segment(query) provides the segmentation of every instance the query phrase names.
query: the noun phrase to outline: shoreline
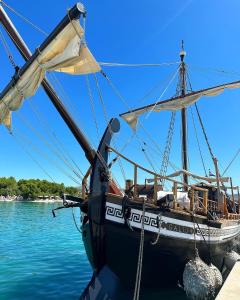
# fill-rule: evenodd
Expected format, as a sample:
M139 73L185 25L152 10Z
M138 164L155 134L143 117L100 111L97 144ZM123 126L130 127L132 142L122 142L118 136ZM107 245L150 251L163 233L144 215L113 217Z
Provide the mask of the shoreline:
M0 202L28 202L35 203L33 202L40 203L54 203L59 202L57 203L61 202L61 204L63 200L61 199L56 199L52 200L54 199L40 200L42 199L34 200L23 200L7 199L0 199Z

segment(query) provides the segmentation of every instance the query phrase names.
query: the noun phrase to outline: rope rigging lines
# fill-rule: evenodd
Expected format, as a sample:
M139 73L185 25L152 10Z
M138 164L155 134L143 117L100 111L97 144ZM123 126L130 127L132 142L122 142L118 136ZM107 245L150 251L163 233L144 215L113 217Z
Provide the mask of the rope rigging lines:
M139 132L134 132L130 138L125 143L122 149L125 149L132 141L135 137L145 157L146 161L150 164L152 169L156 172L157 164L153 161L154 159L150 152L160 154L162 159L160 170L160 174L165 175L169 166L176 171L180 168L170 161L170 153L172 142L176 113L172 113L165 146L163 152L158 144L152 136L152 132L149 132L143 125L144 121L151 115L157 103L165 94L175 79L179 71L180 61L177 62L149 63L130 63L108 62L98 62L103 67L136 68L173 66L178 65L177 69L171 77L164 89L151 109L147 112L142 120L139 120L138 125L143 131L153 146L146 143L145 138L141 137ZM44 119L33 105L31 99L29 102L30 107L46 133L48 139L38 131L34 129L31 124L19 115L23 122L44 144L65 166L79 179L82 179L83 173L76 162L66 150L62 141L58 138L56 134L51 128L50 124ZM97 75L95 73L93 77L97 88L92 90L90 76L85 76L88 96L98 139L100 140L100 123L98 119L98 111L95 106L94 101L95 92L97 92L100 104L102 108L105 121L108 125L109 118ZM117 97L129 111L132 111L129 104L109 77L103 70L101 73ZM47 35L45 31L3 1L0 1L0 4L4 6L40 33ZM63 97L68 100L71 106L72 111L76 113L78 109L76 103L70 100L56 75L51 73L49 76L55 84L65 96ZM199 108L195 102L195 107L197 115L208 149L213 160L215 159L200 113ZM17 72L17 67L10 49L4 35L0 29L0 40L11 64ZM196 136L197 144L201 159L205 175L207 176L206 166L204 160L204 156L201 149L193 112L191 107L191 113L194 131ZM240 75L238 72L228 71L219 69L203 68L201 70L208 70L228 75ZM112 163L118 160L119 166L124 179L127 179L119 156ZM223 174L227 172L229 168L235 160L240 152L239 148L237 152L224 171ZM186 74L189 84L189 91L193 91L188 76L187 70ZM115 137L112 142L116 144ZM85 28L85 17L83 27ZM153 88L147 95L147 96L152 92ZM195 67L190 65L190 67Z
M125 98L122 95L104 71L102 74L109 84L109 86L110 86L117 97L119 99L120 99L124 106L130 111L132 110L129 105ZM152 143L153 143L156 148L154 151L155 152L157 151L162 157L163 153L163 152L156 141L153 139L151 135L143 125L141 121L140 119L138 124L147 136L151 142ZM173 163L169 161L170 166L176 171L178 169ZM145 143L141 138L138 134L138 139L142 141L141 142ZM151 160L149 156L148 156L147 160L148 162L151 161ZM137 131L134 131L134 135L136 138L137 132ZM175 79L175 77L177 73L175 72L173 76ZM144 154L146 158L146 151L144 151ZM155 165L151 162L151 166Z
M58 164L51 158L41 149L34 143L24 134L18 129L19 130L14 130L14 133L13 133L18 139L19 140L24 141L24 144L26 144L29 146L31 146L32 150L42 157L52 165L54 165L59 171L70 179L76 184L79 185L79 180L78 180L69 173L62 167ZM39 164L42 166L43 165L39 163L39 160L38 163Z
M19 111L16 115L21 119L21 124L25 124L27 128L29 128L44 144L54 155L56 157L76 176L81 180L84 176L81 170L70 156L67 151L63 149L63 144L57 136L55 132L51 129L49 123L45 120L43 118L37 110L33 105L30 99L29 101L30 107L33 113L39 121L48 137L51 139L51 144L42 133L31 125L31 124ZM52 177L33 156L29 152L21 141L24 139L26 140L26 136L19 139L15 131L14 136L15 140L31 158L42 170L52 181L54 181ZM12 65L16 70L16 65L7 42L4 37L1 31L0 34L1 41ZM72 180L79 185L79 180L76 180L72 175L67 172L61 167L57 166L58 169ZM43 156L49 161L56 165L54 162L45 155L42 155L37 147L32 145L34 150L39 153ZM21 93L20 89L18 93Z
M175 122L176 112L172 112L169 126L167 138L163 155L162 162L160 170L160 175L165 176L167 171L169 161L170 153L172 142L173 135L174 131L174 126ZM162 180L162 184L164 187L164 180Z
M192 108L192 107L190 108L192 120L194 129L195 135L197 141L198 149L200 154L201 160L205 175L207 178L207 174L206 167L204 161L203 155L201 149L199 140L196 126L193 113Z
M84 176L83 172L80 169L77 164L71 156L67 151L64 146L60 139L58 137L56 133L52 129L49 123L45 117L44 119L44 117L37 108L32 101L32 99L29 99L29 104L32 111L45 131L51 142L52 143L50 147L54 147L54 151L57 151L57 156L64 161L69 168L82 180ZM46 141L47 145L49 145L50 144Z
M100 65L106 67L152 67L167 66L179 64L179 62L162 63L158 63L140 64L141 63L137 64L116 63L106 62L99 62Z
M89 102L90 100L90 105L92 112L93 117L95 125L98 138L100 141L100 136L98 123L96 115L96 112L94 106L93 96L92 91L90 85L89 76L87 75L84 77L86 78L86 82L88 94Z
M48 36L48 33L47 33L38 26L32 22L27 18L18 12L12 7L3 1L1 0L0 2L0 6L1 4L6 7L11 11L25 22L30 25L36 30L46 36Z
M2 32L0 28L0 39L2 44L7 56L8 56L8 58L11 64L15 70L15 72L17 67L14 61L14 59L10 49L5 38L3 33Z

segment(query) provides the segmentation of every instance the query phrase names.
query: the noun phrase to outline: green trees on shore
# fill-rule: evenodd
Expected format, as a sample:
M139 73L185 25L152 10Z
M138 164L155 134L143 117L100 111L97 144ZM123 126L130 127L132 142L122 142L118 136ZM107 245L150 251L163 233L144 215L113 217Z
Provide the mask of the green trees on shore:
M5 196L10 196L17 195L21 196L25 199L34 199L40 196L60 196L64 193L75 195L79 195L80 191L80 188L74 187L67 187L62 183L60 184L47 181L48 180L30 179L28 180L22 179L18 181L13 177L0 177L0 195Z

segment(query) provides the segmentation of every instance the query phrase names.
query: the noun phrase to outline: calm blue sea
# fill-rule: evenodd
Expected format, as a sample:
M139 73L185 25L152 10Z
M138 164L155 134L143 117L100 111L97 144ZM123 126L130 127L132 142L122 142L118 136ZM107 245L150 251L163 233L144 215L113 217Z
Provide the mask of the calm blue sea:
M91 268L88 262L80 234L76 229L73 221L71 209L57 211L57 218L52 218L51 209L55 207L59 204L16 202L0 202L0 300L43 300L47 299L66 300L77 300L91 277ZM158 298L162 300L167 299L186 299L184 294L180 289L162 291ZM154 297L150 295L143 299L151 299ZM76 209L76 216L80 215Z

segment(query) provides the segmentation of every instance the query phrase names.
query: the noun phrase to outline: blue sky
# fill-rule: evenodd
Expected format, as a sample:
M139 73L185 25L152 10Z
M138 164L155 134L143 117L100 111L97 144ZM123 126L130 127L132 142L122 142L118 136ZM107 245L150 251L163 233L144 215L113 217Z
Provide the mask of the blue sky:
M238 39L240 35L239 0L221 1L217 0L187 1L159 1L155 0L145 1L114 1L83 1L87 10L86 35L88 45L97 60L101 62L144 63L178 62L181 39L185 41L186 58L193 90L240 79L240 43ZM76 185L65 173L73 174L36 135L26 124L28 122L50 142L46 129L34 114L32 108L37 109L44 120L48 119L47 131L57 135L70 155L84 173L88 166L82 151L42 90L40 89L34 98L27 101L20 111L13 115L13 130L15 138L9 135L5 128L0 128L1 147L0 152L1 176L14 176L18 178L49 178L18 144L16 138L21 141L26 149L51 176L55 181ZM240 90L231 90L215 98L204 98L199 101L199 106L214 153L219 159L221 171L225 168L240 146L239 135L240 125L238 121L240 108ZM138 68L116 68L104 67L105 71L119 90L131 108L155 102L160 96L177 68L177 64L169 66ZM98 145L98 138L92 113L84 77L56 74L58 79L64 88L63 101L86 134L93 145ZM7 3L45 31L50 32L65 14L66 9L74 5L75 1L49 1L43 0L38 3L27 0L18 1L8 0ZM138 133L139 139L134 139L124 151L127 156L151 169L151 165L141 151L143 143L147 154L157 171L161 164L161 155L154 150L154 146L141 128ZM169 112L162 113L153 113L146 119L142 119L145 127L163 150L170 116ZM109 118L127 110L126 106L119 100L102 77L98 75L99 81ZM32 51L43 42L44 36L32 28L6 9L6 10ZM189 135L189 159L191 171L203 174L203 169L201 164L191 118L189 113L188 131ZM0 88L3 89L13 74L13 70L0 44ZM180 134L178 113L170 160L178 166L181 166L180 151ZM93 98L100 136L106 125L102 110L96 91L93 79L90 75L90 83L93 90ZM130 128L121 121L121 130L115 139L117 147L121 148L132 134ZM201 133L199 125L197 125L207 169L214 169ZM239 184L240 179L239 170L240 156L227 174L233 177L234 184ZM19 66L23 65L23 61L9 40L8 40L14 59ZM161 99L175 95L176 79ZM116 163L115 175L122 183L124 177ZM125 177L132 176L132 169L124 163ZM226 70L225 74L215 70ZM155 86L153 93L147 93ZM31 143L37 144L33 150ZM55 84L50 74L51 83ZM66 93L71 100L70 105ZM169 172L174 171L169 167Z

